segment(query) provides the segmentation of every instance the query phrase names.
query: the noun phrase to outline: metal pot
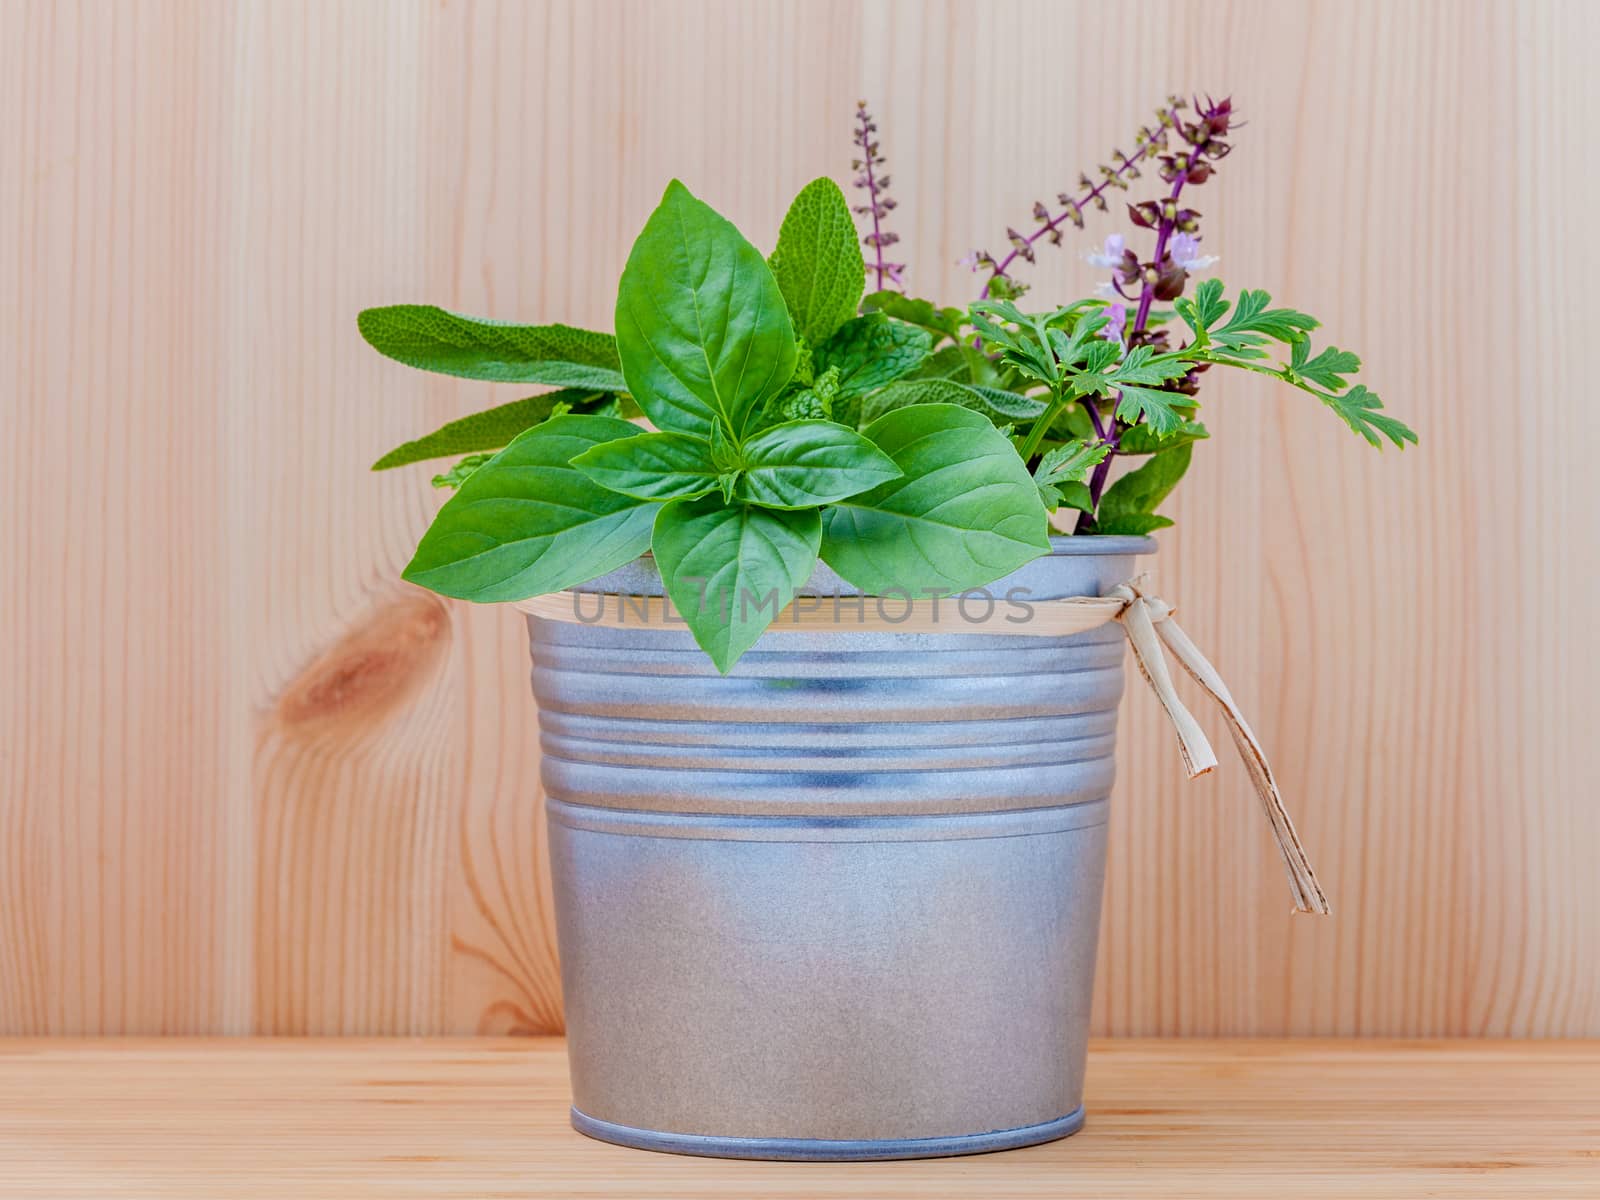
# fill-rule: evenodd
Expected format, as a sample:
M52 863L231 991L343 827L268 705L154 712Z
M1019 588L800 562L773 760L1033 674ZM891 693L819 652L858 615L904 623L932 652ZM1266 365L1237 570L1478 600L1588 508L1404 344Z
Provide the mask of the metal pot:
M1123 686L1123 633L1114 625L1065 638L963 633L952 601L952 633L768 633L722 678L684 630L603 627L529 617L577 1130L605 1140L648 1149L737 1157L828 1160L922 1157L1004 1149L1060 1138L1081 1127L1083 1075L1103 881L1117 709ZM1024 588L1029 599L1099 594L1135 574L1135 558L1155 548L1144 538L1055 538L1052 552L987 589L997 597ZM661 580L647 557L583 590L661 595ZM856 594L820 565L808 592Z

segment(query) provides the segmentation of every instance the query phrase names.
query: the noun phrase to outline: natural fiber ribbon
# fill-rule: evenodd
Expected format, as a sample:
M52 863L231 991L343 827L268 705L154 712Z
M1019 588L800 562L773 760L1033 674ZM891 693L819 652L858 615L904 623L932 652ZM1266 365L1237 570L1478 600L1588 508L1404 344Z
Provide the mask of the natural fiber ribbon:
M1216 670L1173 619L1174 607L1147 591L1148 577L1141 575L1099 596L1025 601L1029 614L1025 620L1003 613L990 597L987 609L975 618L960 601L846 597L803 597L783 610L768 628L773 633L980 633L1054 637L1071 636L1115 621L1121 623L1141 673L1165 710L1175 730L1188 776L1195 778L1217 767L1217 757L1201 727L1179 698L1166 665L1162 644L1220 707L1267 818L1284 864L1297 912L1327 915L1331 909L1284 805L1264 749ZM516 602L516 609L546 619L612 628L685 628L685 623L662 597L564 592ZM583 612L584 599L599 601L593 617ZM865 600L876 599L877 614L869 612ZM894 605L895 617L884 613L885 600Z

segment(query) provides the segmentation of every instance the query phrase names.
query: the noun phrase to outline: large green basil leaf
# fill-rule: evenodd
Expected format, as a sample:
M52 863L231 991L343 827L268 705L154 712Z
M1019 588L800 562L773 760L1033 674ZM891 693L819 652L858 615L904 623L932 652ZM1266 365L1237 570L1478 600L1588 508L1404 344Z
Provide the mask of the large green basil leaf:
M520 433L550 418L563 404L567 410L583 412L615 402L612 394L582 389L562 389L504 404L449 423L421 438L405 443L386 454L373 465L372 470L383 470L435 458L503 448Z
M743 447L742 461L743 471L735 485L735 497L762 506L787 509L811 508L863 492L900 476L900 468L868 439L841 425L823 420L801 420L770 427L753 436Z
M783 388L795 370L797 354L794 332L778 284L763 258L731 224L674 180L633 246L620 282L616 311L617 344L628 388L657 428L709 438L713 424L720 419L741 440L768 400Z
M625 391L615 340L610 335L561 325L526 326L469 317L429 305L398 305L364 310L358 316L358 328L366 341L382 354L412 367L455 376L490 381L536 383L613 392Z
M984 414L997 424L1031 421L1041 416L1047 407L1044 403L1027 396L994 388L969 385L943 379L898 380L863 400L862 418L870 422L890 411L914 405L943 403L959 405Z
M441 509L419 545L403 578L444 595L482 602L510 601L563 589L616 569L647 550L657 506L607 490L570 465L571 459L595 445L637 434L637 427L615 418L566 414L529 429L472 474Z
M695 500L675 500L662 508L655 524L651 547L671 600L699 644L724 675L806 583L816 565L821 528L818 510L787 511L761 508L711 495Z
M914 370L928 357L933 337L926 330L875 314L853 319L842 326L813 353L818 374L833 366L839 370L839 396L847 399L862 396Z
M864 287L865 267L853 218L844 194L830 178L818 178L801 190L786 213L770 264L798 333L814 346L821 343L855 315Z
M904 477L834 505L825 512L822 558L847 580L869 593L906 595L948 594L987 584L1048 551L1048 519L1036 485L1011 444L983 415L955 405L935 404L901 408L885 414L863 431L904 471Z
M1190 442L1153 454L1143 466L1118 478L1103 494L1095 514L1095 532L1103 534L1130 534L1141 535L1172 524L1170 519L1155 515L1154 511L1167 497L1189 467L1194 445Z
M572 465L608 490L647 500L663 500L698 497L716 488L722 473L714 463L709 442L685 434L653 432L602 443L573 458Z

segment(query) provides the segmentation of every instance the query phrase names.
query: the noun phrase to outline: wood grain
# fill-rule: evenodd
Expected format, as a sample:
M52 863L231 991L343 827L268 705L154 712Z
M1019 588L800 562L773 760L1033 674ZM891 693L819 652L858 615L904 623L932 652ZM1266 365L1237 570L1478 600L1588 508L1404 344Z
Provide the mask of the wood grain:
M1600 1161L1600 1044L1540 1042L1114 1041L1091 1048L1086 1129L1051 1145L961 1159L859 1164L777 1164L689 1158L623 1149L587 1139L568 1128L566 1064L560 1040L58 1041L0 1042L0 1191L29 1200L84 1197L239 1198L315 1195L321 1200L361 1197L787 1197L962 1198L1083 1197L1300 1198L1591 1198Z
M533 1033L561 1027L538 800L535 722L519 618L435 601L397 581L437 502L422 468L373 476L364 468L390 445L513 392L409 372L364 347L352 319L361 306L416 299L501 317L605 326L626 247L668 178L678 175L769 246L788 197L817 173L848 181L850 114L862 95L877 109L914 288L956 300L974 283L955 263L1123 144L1168 89L1231 90L1250 123L1198 206L1229 285L1264 286L1324 318L1331 340L1363 351L1374 387L1423 434L1418 451L1374 455L1321 410L1248 381L1212 380L1205 415L1217 437L1198 451L1154 570L1262 735L1336 910L1331 922L1293 921L1242 769L1187 783L1155 701L1132 688L1126 709L1095 1027L1114 1034L1600 1034L1600 750L1591 709L1600 598L1600 510L1589 487L1600 438L1579 349L1595 327L1597 246L1586 219L1600 176L1586 136L1600 101L1600 7L1574 0L1139 3L408 2L15 0L0 6L0 617L0 1033ZM1034 270L1041 297L1080 293L1094 281L1078 254L1114 226L1105 217Z

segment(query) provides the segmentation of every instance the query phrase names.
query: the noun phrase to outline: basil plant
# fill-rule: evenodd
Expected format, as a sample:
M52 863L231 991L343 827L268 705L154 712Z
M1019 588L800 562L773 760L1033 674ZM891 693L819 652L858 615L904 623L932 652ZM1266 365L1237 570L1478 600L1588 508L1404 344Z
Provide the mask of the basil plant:
M978 391L949 402L924 402L923 390L892 386L929 362L936 330L880 310L861 312L866 270L849 206L836 184L821 178L800 192L783 223L775 252L766 260L730 223L674 180L636 241L618 287L614 336L557 325L519 326L468 318L425 305L378 308L360 314L361 333L379 351L408 365L470 378L544 385L552 389L458 421L386 455L379 469L446 455L468 455L435 482L457 488L423 537L403 577L441 594L479 602L513 601L582 584L651 552L674 607L718 669L726 673L807 582L819 558L864 593L914 597L951 595L992 582L1049 550L1046 494Z

